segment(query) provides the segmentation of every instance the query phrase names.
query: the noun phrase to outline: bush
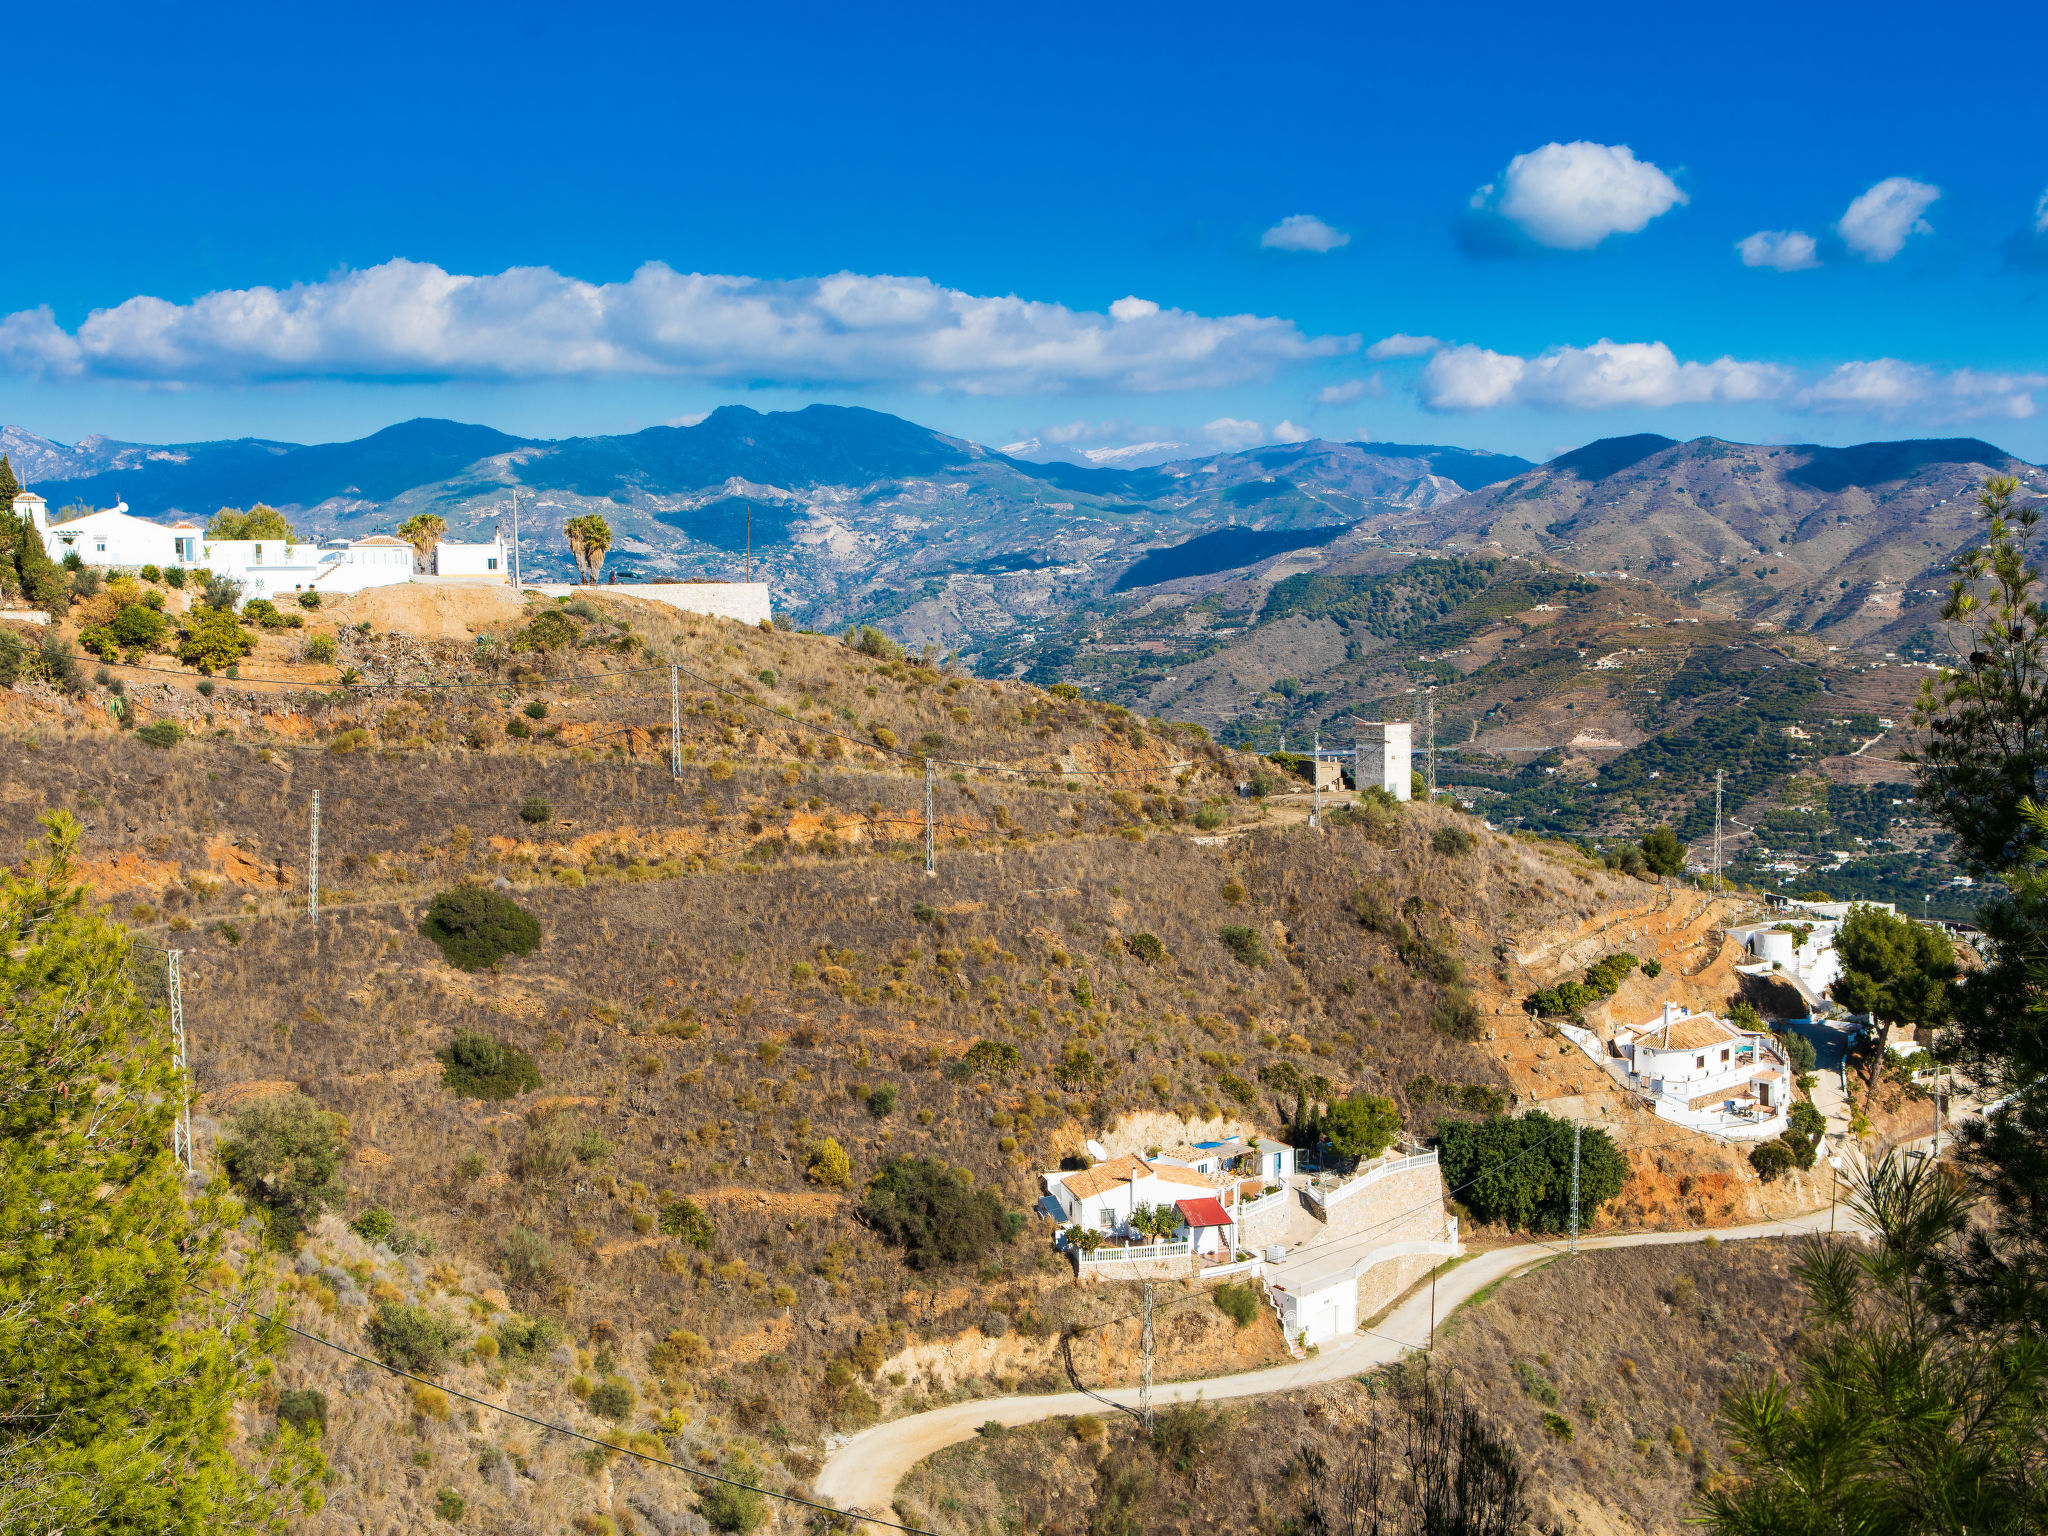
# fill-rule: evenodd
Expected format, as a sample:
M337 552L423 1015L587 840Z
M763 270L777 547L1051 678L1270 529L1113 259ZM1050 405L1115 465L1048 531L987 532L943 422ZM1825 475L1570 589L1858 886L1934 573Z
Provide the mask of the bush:
M254 641L236 620L231 607L209 607L201 608L192 618L187 633L175 653L180 661L207 671L222 670L235 664L254 647Z
M295 599L301 608L310 611L320 609L322 602L322 595L316 590L306 590L298 593Z
M523 822L536 825L548 823L552 817L552 808L549 802L536 798L526 800L522 805L519 813Z
M1427 1020L1432 1029L1451 1038L1469 1041L1478 1041L1483 1033L1481 1016L1471 995L1455 987L1437 1002Z
M661 1208L659 1226L660 1232L677 1237L687 1246L709 1251L717 1241L715 1224L705 1211L689 1198L682 1198Z
M145 563L140 569L138 574L144 582L156 583L163 580L163 573L162 568L153 563Z
M536 615L532 621L512 637L512 649L547 652L575 645L582 632L581 627L559 609L547 609Z
M963 1064L973 1073L990 1076L1006 1076L1020 1065L1020 1054L1014 1045L1004 1042L977 1040L962 1057Z
M523 706L523 713L530 719L536 721L545 719L548 714L548 706L544 701L535 700L529 702Z
M1128 945L1131 953L1146 964L1155 964L1166 956L1163 942L1150 932L1139 932L1130 937Z
M1663 968L1660 960L1653 957L1641 962L1640 969L1645 977L1653 980L1660 976Z
M274 1216L274 1237L288 1241L341 1200L345 1193L338 1173L344 1153L345 1122L340 1115L322 1111L314 1101L299 1092L259 1098L230 1117L227 1138L220 1150L221 1163L235 1183Z
M1218 1286L1214 1294L1215 1304L1240 1330L1250 1325L1257 1319L1260 1303L1257 1292L1252 1285L1227 1282Z
M1587 970L1583 983L1567 981L1532 993L1524 1002L1524 1010L1537 1015L1579 1015L1587 1008L1614 995L1622 982L1639 963L1636 957L1624 951L1606 957Z
M1790 1031L1772 1031L1774 1039L1785 1050L1795 1076L1801 1076L1814 1072L1817 1068L1817 1053L1815 1045L1803 1036ZM1811 1105L1801 1105L1809 1110Z
M1219 930L1218 939L1239 962L1249 967L1261 967L1267 963L1267 956L1259 934L1251 927L1239 925L1227 925Z
M289 1426L306 1435L323 1435L326 1426L327 1404L324 1394L316 1389L287 1389L280 1394L277 1407L277 1418L281 1426Z
M1443 1126L1440 1133L1441 1171L1447 1189L1462 1189L1459 1198L1479 1220L1544 1231L1563 1230L1569 1223L1573 1139L1572 1124L1533 1110L1518 1119L1501 1116ZM1619 1192L1628 1175L1628 1163L1604 1131L1586 1126L1580 1138L1581 1222L1588 1226L1599 1207Z
M553 1248L544 1236L527 1226L518 1225L507 1234L500 1248L500 1261L508 1282L516 1291L543 1292L549 1287L558 1274L558 1265ZM510 1330L501 1327L500 1344L509 1353L515 1352L517 1347Z
M183 567L173 566L164 571L163 578L166 584L174 589L182 589L186 583L187 572Z
M381 1303L364 1331L385 1363L416 1373L431 1373L440 1367L462 1336L462 1326L423 1307L387 1301Z
M384 1241L393 1231L395 1223L389 1212L381 1207L373 1207L366 1210L350 1223L350 1229L366 1242L374 1244Z
M887 1164L867 1185L859 1210L860 1219L885 1238L904 1247L906 1262L915 1269L978 1259L1001 1239L1004 1229L1002 1206L987 1189L975 1189L959 1171L935 1160L904 1157Z
M437 1055L444 1065L443 1087L460 1096L488 1100L503 1100L541 1086L542 1079L532 1058L518 1047L477 1032L464 1032Z
M766 1521L768 1511L767 1498L752 1488L720 1483L711 1485L698 1495L698 1511L713 1530L740 1536L753 1532Z
M826 1138L810 1148L806 1176L814 1182L830 1187L843 1188L850 1186L852 1179L851 1160L836 1139Z
M1323 1122L1323 1133L1331 1148L1342 1156L1353 1158L1376 1158L1391 1144L1400 1130L1400 1118L1393 1100L1389 1097L1354 1094L1329 1106Z
M351 727L336 733L328 744L327 750L334 755L343 756L368 747L371 741L370 731L362 727Z
M559 1326L547 1318L525 1319L509 1315L498 1324L498 1336L501 1358L512 1364L527 1364L546 1354L560 1340ZM524 1228L515 1228L512 1237L524 1233L529 1237L534 1235Z
M702 1367L710 1362L711 1354L708 1342L700 1335L688 1330L671 1331L663 1343L654 1347L649 1354L650 1365L656 1372L665 1375L679 1374L684 1369Z
M133 651L153 650L163 642L170 625L160 611L145 604L128 604L118 611L108 626L114 639L122 649Z
M1193 819L1196 827L1203 831L1212 831L1224 824L1226 817L1222 808L1215 806L1205 806L1196 811Z
M266 629L275 629L285 627L287 619L269 599L256 598L243 605L242 614L244 621L255 623Z
M616 1421L625 1419L632 1413L636 1400L636 1395L630 1383L621 1378L612 1377L591 1392L587 1405L592 1413Z
M141 740L154 747L167 750L184 740L186 733L182 725L173 720L161 719L139 729L135 734Z
M1793 1149L1786 1145L1781 1137L1760 1144L1750 1152L1749 1161L1763 1182L1772 1182L1795 1166L1797 1159Z
M1689 850L1669 827L1661 826L1653 829L1640 840L1639 846L1645 863L1653 873L1664 876L1675 876L1682 873Z
M884 1118L893 1113L898 1103L899 1091L894 1084L881 1084L874 1088L865 1101L867 1109L875 1118Z
M453 1522L461 1520L466 1512L466 1500L461 1493L450 1487L442 1487L436 1494L435 1510L438 1517L444 1521Z
M337 642L332 635L314 635L306 641L303 652L305 659L310 662L325 664L335 662L338 652Z
M528 955L538 947L543 933L538 920L506 896L490 889L465 886L441 893L435 899L418 931L437 945L450 964L468 972L496 966L506 955Z
M1448 857L1463 856L1473 851L1477 845L1477 839L1472 833L1457 825L1446 825L1437 829L1431 837L1432 847L1437 854Z

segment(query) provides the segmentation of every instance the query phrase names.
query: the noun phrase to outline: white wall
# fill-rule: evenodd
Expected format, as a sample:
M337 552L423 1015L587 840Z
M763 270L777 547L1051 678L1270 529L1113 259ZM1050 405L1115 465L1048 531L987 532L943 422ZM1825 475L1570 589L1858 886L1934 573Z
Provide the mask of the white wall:
M1354 779L1356 788L1361 790L1378 786L1404 802L1412 797L1412 722L1366 722L1359 725L1355 741L1356 749Z
M501 539L486 543L469 543L441 541L433 548L431 574L442 577L474 577L506 582L510 581L509 554Z
M687 612L752 624L773 620L769 591L766 583L704 583L630 583L584 586L556 583L526 583L527 587L552 597L619 595L660 603Z

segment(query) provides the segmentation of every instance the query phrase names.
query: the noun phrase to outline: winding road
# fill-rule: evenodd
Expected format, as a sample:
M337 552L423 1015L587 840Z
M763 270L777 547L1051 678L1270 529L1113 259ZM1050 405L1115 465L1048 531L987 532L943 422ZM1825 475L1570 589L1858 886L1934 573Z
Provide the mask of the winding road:
M1434 1298L1425 1284L1403 1301L1372 1331L1325 1343L1312 1358L1241 1373L1153 1386L1154 1403L1228 1399L1287 1392L1360 1374L1428 1345L1432 1312L1441 1320L1484 1288L1561 1254L1561 1244L1533 1243L1483 1251L1438 1278ZM890 1510L899 1481L916 1463L947 1446L971 1438L983 1424L1014 1425L1100 1410L1101 1401L1080 1391L968 1401L879 1424L853 1437L829 1455L815 1483L818 1495L853 1513L881 1515ZM1732 1228L1621 1234L1581 1239L1581 1251L1700 1242L1711 1236L1723 1241L1787 1236L1855 1228L1850 1212L1822 1209L1792 1218ZM1128 1407L1137 1405L1137 1388L1112 1388L1100 1395Z

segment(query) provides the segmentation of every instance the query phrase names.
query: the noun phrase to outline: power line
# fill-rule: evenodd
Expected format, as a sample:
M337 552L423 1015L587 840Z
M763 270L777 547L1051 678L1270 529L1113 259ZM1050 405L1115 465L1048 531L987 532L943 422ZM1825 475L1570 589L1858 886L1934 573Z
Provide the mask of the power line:
M706 1480L848 1519L920 1536L938 1536L921 1528L750 1484L740 1480L682 1464L627 1446L618 1446L563 1425L528 1415L411 1373L252 1308L239 1308L250 1316L406 1380L437 1390L463 1401L600 1448ZM230 1299L188 1280L183 1284L214 1299L237 1305Z

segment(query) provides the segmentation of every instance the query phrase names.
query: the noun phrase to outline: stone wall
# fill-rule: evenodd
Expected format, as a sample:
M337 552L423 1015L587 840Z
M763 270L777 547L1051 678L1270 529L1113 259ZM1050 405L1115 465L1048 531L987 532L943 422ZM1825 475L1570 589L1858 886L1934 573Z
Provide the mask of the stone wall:
M1371 1266L1358 1279L1357 1318L1362 1325L1393 1302L1415 1282L1427 1276L1434 1265L1444 1262L1442 1258L1426 1255L1408 1255ZM1404 1340L1403 1342L1420 1345L1421 1340Z
M1385 1175L1362 1193L1338 1203L1327 1212L1326 1235L1317 1242L1369 1234L1375 1246L1411 1240L1442 1240L1447 1234L1440 1164L1431 1164Z

